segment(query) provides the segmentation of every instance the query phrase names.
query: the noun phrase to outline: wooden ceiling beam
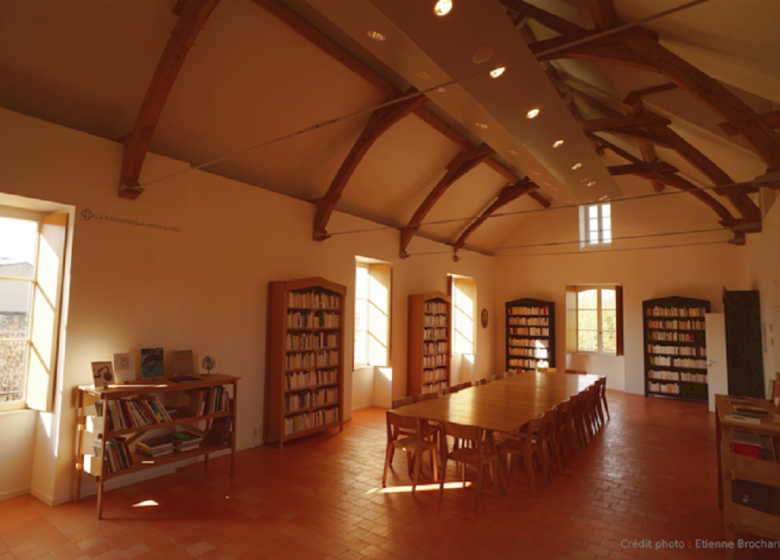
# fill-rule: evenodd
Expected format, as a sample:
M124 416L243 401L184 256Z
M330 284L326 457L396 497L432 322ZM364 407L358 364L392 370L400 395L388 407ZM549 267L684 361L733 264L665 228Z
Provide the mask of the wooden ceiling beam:
M618 22L613 0L587 0L587 5L593 21L596 28L600 30L605 30L611 28Z
M426 99L424 96L416 96L381 108L373 112L365 127L337 172L326 194L317 204L318 206L314 221L313 236L314 240L323 240L329 237L326 228L331 215L341 197L348 182L358 165L370 148L380 136L395 124L421 106ZM400 95L405 96L417 92L413 89Z
M527 16L544 26L554 31L563 35L574 34L587 31L586 29L550 12L537 7L522 0L502 0L501 3L523 16Z
M768 125L774 129L780 128L780 110L776 111L772 111L758 114ZM736 127L730 122L724 122L719 124L721 128L727 135L732 136L740 134Z
M628 95L623 101L623 105L628 109L630 114L637 114L642 112L643 108L641 105L642 99L644 96L671 90L678 88L677 84L670 82L670 83L634 91L628 94Z
M581 101L588 106L609 118L617 118L624 117L625 115L600 101L563 81L558 81L553 84L561 93L570 95L574 98Z
M745 103L716 80L662 46L658 42L641 35L623 35L621 40L625 46L646 59L664 75L682 88L701 101L722 118L732 123L744 139L762 159L770 169L780 169L780 135L762 118Z
M624 115L617 117L610 117L602 119L594 119L580 122L583 132L590 133L600 131L606 131L620 128L643 127L647 127L651 125L666 125L671 124L670 120L651 113L643 113L641 114L628 116Z
M493 214L502 207L522 196L540 188L527 177L514 184L506 186L500 191L495 201L488 206L480 215L477 219L468 226L453 245L455 251L460 250L465 244L468 238Z
M141 170L160 116L180 70L190 49L202 28L220 0L190 0L185 2L179 2L176 6L181 12L158 63L136 119L133 130L127 137L123 158L119 184L119 197L135 200L144 190L138 186Z
M399 255L403 258L409 257L406 249L411 240L420 227L428 213L452 184L482 162L494 156L496 152L486 144L482 145L460 153L448 164L444 175L417 209L406 227L402 228Z
M630 174L649 173L674 173L678 172L678 169L667 163L659 160L655 162L641 162L624 165L614 166L610 166L607 168L611 175L614 176Z
M569 47L563 46L572 40L583 37L573 37L564 41L561 37L537 42L530 46L531 51L536 55L539 61L544 61L563 58L576 59L595 62L608 62L641 70L658 73L658 69L643 57L619 44L587 43Z

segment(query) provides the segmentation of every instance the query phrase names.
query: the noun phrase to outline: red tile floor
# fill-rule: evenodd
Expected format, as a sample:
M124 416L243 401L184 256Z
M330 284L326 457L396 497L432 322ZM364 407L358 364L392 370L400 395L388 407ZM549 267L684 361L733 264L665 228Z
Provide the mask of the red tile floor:
M516 469L508 479L508 495L494 498L489 480L477 514L474 510L474 487L447 489L441 503L437 491L380 492L386 436L383 409L357 411L341 433L321 434L284 447L264 446L237 453L236 476L230 479L228 458L213 459L207 469L201 464L186 466L176 473L105 493L104 521L95 520L95 497L50 508L30 495L0 502L0 558L91 559L168 559L197 557L202 559L361 558L533 559L725 558L724 551L697 548L696 539L722 540L722 516L717 504L714 419L701 404L609 393L611 420L549 487L538 483L538 499L533 498L523 469ZM397 453L387 489L402 489L409 484L403 453ZM736 558L780 558L780 552L740 550ZM650 550L625 546L642 543L680 545L683 549ZM157 507L132 507L145 500L155 500ZM450 466L447 480L456 480L454 466Z

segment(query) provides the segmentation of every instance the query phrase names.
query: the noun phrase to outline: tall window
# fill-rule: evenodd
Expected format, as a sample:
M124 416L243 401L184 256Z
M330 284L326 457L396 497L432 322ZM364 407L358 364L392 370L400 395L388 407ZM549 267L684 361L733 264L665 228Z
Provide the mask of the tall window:
M452 330L452 354L475 354L476 344L476 281L472 278L450 275L450 279L453 321Z
M567 352L584 352L608 355L622 355L622 286L568 286L566 296L567 322Z
M354 363L356 367L365 366L389 366L390 299L391 277L391 265L362 257L356 257L354 350Z
M0 410L28 406L41 410L51 410L51 398L56 362L57 340L67 220L67 214L45 215L15 208L0 206Z
M610 245L612 241L611 212L611 207L610 203L601 203L599 204L585 205L580 207L580 236L582 248L596 248Z

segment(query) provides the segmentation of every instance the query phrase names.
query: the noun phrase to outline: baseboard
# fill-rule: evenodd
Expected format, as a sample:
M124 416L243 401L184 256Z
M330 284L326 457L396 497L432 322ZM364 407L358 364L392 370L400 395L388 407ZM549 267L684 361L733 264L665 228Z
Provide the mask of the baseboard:
M43 493L35 488L31 488L29 492L32 495L48 506L58 505L52 496Z
M371 408L375 407L374 406L373 404L367 404L360 406L351 408L351 411L357 411L366 409Z
M0 501L2 501L10 499L29 494L31 493L31 489L28 487L23 488L7 491L0 493Z

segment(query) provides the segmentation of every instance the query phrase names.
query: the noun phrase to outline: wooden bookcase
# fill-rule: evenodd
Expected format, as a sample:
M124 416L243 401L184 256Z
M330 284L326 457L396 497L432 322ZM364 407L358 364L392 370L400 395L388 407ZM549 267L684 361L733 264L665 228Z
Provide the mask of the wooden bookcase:
M705 313L710 312L710 301L673 296L644 301L643 305L645 368L645 395L659 395L708 402L707 367L705 328Z
M407 392L411 395L438 392L443 388L450 385L450 359L451 343L450 339L451 317L451 297L443 292L431 292L423 294L410 294L408 301L408 337Z
M344 318L343 313L346 294L346 287L321 278L309 278L300 280L270 282L268 296L264 443L278 441L281 448L287 441L335 427L342 429L344 402L343 372L344 362Z
M98 483L97 506L98 519L102 518L104 482L112 478L204 455L207 466L209 454L226 450L231 451L231 478L234 474L236 443L236 422L238 387L238 377L220 374L201 375L199 381L177 382L167 378L136 380L107 388L88 386L78 387L78 442L76 472L76 502L80 499L82 472L95 476ZM171 417L170 421L157 421L150 422L127 420L133 413L124 412L123 420L129 427L117 425L117 416L111 413L111 408L120 414L127 410L128 403L139 403L154 396L164 403L166 395L176 393L189 395L198 390L209 391L219 387L233 387L226 393L227 399L220 404L216 401L202 413L197 412L191 413L187 407L180 407L171 414L167 409L165 413ZM150 434L151 430L163 430L170 433L180 428L202 435L204 439L198 448L153 458L136 453L132 445L145 435L156 436L161 433ZM211 443L208 431L215 419L231 417L229 442ZM121 465L116 461L117 457L109 447L120 448L130 455L122 457ZM96 454L88 453L84 442L90 437L94 439ZM103 414L97 415L98 406Z
M527 298L506 302L506 359L507 369L535 369L539 367L555 368L555 306L553 302Z

